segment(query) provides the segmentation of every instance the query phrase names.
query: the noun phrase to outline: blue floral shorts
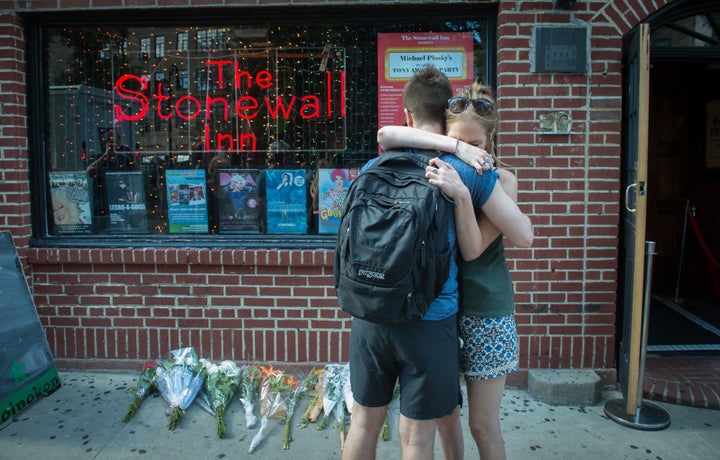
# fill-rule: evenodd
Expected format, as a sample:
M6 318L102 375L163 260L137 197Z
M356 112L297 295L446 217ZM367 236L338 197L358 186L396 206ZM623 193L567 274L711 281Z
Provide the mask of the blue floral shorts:
M495 318L485 318L477 316L461 316L460 323L460 334L464 342L461 352L460 368L466 380L486 380L502 376L517 370L519 358L519 351L517 329L513 314L507 316Z

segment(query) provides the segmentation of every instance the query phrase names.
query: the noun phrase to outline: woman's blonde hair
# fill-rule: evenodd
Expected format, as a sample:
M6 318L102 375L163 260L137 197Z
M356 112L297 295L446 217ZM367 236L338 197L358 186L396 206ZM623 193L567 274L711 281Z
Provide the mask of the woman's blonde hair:
M497 115L494 96L490 87L475 80L470 87L465 87L458 91L457 96L463 97L469 99L479 99L483 98L489 100L493 106L489 113L481 115L476 112L471 103L468 108L460 113L454 113L446 109L446 121L448 129L452 123L462 119L468 119L478 123L485 128L488 141L485 150L490 153L496 166L501 166L506 165L496 156L496 150L495 139L497 124Z

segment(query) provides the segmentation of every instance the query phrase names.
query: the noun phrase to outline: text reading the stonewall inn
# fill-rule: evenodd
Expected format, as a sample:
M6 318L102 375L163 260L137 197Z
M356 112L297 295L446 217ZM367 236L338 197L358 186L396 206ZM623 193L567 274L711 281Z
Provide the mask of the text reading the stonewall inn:
M232 99L207 95L204 99L189 94L177 98L172 108L171 103L172 97L160 81L153 92L148 92L149 80L147 76L125 74L118 78L115 84L115 94L124 101L125 105L115 104L115 121L137 121L154 115L165 121L177 117L185 121L195 119L204 115L205 150L211 150L211 133L208 121L214 117L219 117L226 122L233 116L245 121L253 121L265 108L269 118L274 120L281 118L288 120L294 113L307 120L328 118L336 116L345 117L345 71L325 71L325 94L306 94L300 97L295 95L285 98L279 95L258 97L242 93L255 87L270 94L275 85L275 78L269 70L263 70L253 73L240 69L238 63L228 60L207 60L207 69L217 76L218 89L233 90L227 92L239 94ZM241 133L234 143L240 151L246 145L251 146L251 150L256 150L257 145L255 133ZM216 145L222 145L222 141L230 141L230 150L234 150L232 135L225 133L217 133ZM231 68L233 76L229 81L223 78L223 72ZM334 90L340 94L340 98L333 99ZM339 101L337 108L332 101Z

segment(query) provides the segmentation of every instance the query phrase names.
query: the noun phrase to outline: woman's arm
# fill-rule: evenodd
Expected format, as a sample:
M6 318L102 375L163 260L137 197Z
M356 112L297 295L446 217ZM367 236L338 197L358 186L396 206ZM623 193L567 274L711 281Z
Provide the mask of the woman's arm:
M475 212L469 190L462 181L456 170L452 166L437 158L430 160L430 165L426 170L426 176L432 184L437 185L455 204L454 210L456 235L461 254L464 260L474 260L481 253L479 248L485 249L490 241L481 229L475 216Z
M492 224L517 247L526 248L531 247L534 237L530 219L521 211L508 193L506 193L500 183L501 179L496 184L494 189L489 198L482 207L482 211L484 215L489 221ZM480 226L485 227L487 223L480 222Z
M385 150L401 147L406 147L435 150L451 153L455 151L457 140L447 136L405 126L386 126L379 129L377 135L378 144Z
M455 217L457 240L464 260L472 260L480 256L491 242L502 233L516 246L526 248L531 246L534 238L530 219L520 210L514 200L517 195L517 181L513 174L505 170L498 170L500 178L487 201L482 207L483 214L476 220L472 202L469 191L453 167L439 159L435 158L431 160L426 172L426 176L432 184L439 186L455 203Z
M477 245L469 249L473 253L469 254L477 257L484 252L488 245L498 237L501 233L497 226L482 212L478 217L478 224L484 237L482 245ZM504 191L512 201L517 202L518 186L516 177L511 171L500 168L496 170L499 176L499 183ZM524 215L527 226L531 225L530 218ZM520 231L523 232L522 228Z
M489 155L486 151L480 148L448 136L405 126L386 126L379 129L377 135L378 144L385 150L401 147L406 147L441 151L453 154L472 167L480 174L491 167L491 163L483 162Z

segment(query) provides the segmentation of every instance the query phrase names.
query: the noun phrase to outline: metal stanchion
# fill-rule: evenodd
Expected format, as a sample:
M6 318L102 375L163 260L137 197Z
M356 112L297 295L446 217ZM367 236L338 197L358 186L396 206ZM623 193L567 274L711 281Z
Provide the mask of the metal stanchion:
M679 255L678 268L675 291L674 301L679 304L683 300L679 297L682 269L684 256L686 235L688 218L688 212L690 208L690 200L687 198L684 210L684 219L680 249Z
M659 406L643 401L644 374L647 339L651 293L653 256L656 254L654 241L646 241L646 248L647 257L644 292L642 333L639 368L639 376L637 392L637 404L635 408L631 407L622 399L611 400L606 403L604 409L605 414L611 419L622 425L641 430L660 430L670 426L670 418L668 413ZM634 389L628 388L628 393Z

